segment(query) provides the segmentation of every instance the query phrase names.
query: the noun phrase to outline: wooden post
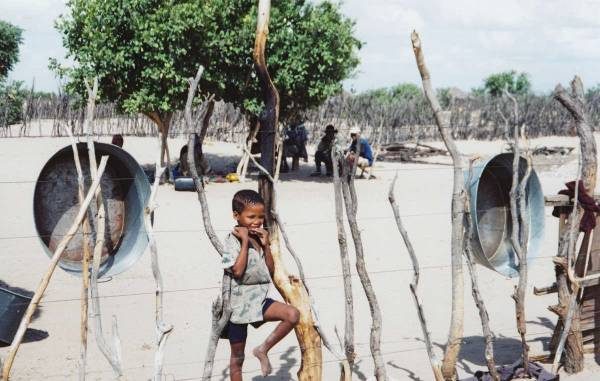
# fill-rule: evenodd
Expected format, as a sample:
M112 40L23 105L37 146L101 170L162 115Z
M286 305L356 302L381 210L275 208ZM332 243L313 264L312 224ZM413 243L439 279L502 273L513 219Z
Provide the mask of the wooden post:
M571 95L560 85L556 86L553 96L571 115L575 123L575 127L580 140L581 169L580 176L586 191L589 195L593 195L595 189L597 172L597 151L593 133L584 108L583 83L577 75L571 83ZM579 319L580 302L575 304L569 333L566 339L564 367L568 373L576 373L583 370L583 342ZM565 267L557 265L555 268L559 301L559 308L551 309L556 312L565 311L558 318L564 322L566 320L573 291ZM587 243L591 237L585 234L579 255L581 256L583 251L587 251ZM563 256L564 248L568 240L561 239L559 243L559 257ZM564 325L558 323L555 330L561 330ZM572 222L568 221L566 229L568 231Z
M442 372L445 379L450 380L455 378L455 368L462 341L464 325L464 287L462 253L464 246L464 228L463 224L466 192L464 184L462 159L450 132L449 117L448 113L443 111L432 86L429 72L426 66L419 35L414 30L411 39L416 61L422 80L425 95L432 109L439 132L452 158L454 171L453 172L452 215L451 219L452 225L451 254L452 276L452 310L449 334L442 366Z
M352 370L356 356L354 344L354 316L352 286L351 266L348 253L347 240L343 219L344 214L342 188L339 166L341 155L337 150L337 145L333 145L331 152L331 158L333 165L333 178L335 205L335 209L338 243L340 251L344 289L345 303L344 347L346 358Z
M346 214L354 244L356 257L356 269L362 286L369 304L372 322L370 333L370 350L374 363L374 374L377 381L387 381L387 376L385 366L381 352L380 344L381 340L382 319L381 312L375 293L370 280L364 259L364 251L359 227L357 221L357 214L358 202L353 182L354 177L354 173L360 150L360 144L358 140L357 145L357 152L352 171L342 183L342 193L346 210Z
M259 192L265 201L266 217L266 227L270 230L271 244L271 251L275 265L274 280L275 285L286 301L298 309L300 313L300 320L295 329L302 355L302 364L297 374L300 381L321 379L322 367L321 341L318 333L314 326L309 297L304 286L298 278L289 275L282 263L278 230L274 226L271 212L275 207L275 200L273 190L273 185L265 175L260 175L259 180ZM265 107L260 123L261 159L262 166L268 170L272 177L274 173L276 135L279 113L279 95L272 81L267 68L265 50L268 33L271 0L259 0L256 35L253 57L263 96Z

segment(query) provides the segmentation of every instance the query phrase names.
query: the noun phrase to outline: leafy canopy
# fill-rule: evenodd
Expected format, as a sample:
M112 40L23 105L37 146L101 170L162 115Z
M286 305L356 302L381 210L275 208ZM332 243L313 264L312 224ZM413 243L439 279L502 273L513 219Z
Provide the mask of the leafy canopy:
M101 95L105 100L113 101L127 112L157 112L163 115L183 108L187 95L187 78L192 77L201 63L206 69L200 85L201 91L215 94L216 98L232 103L248 113L258 114L262 108L261 95L252 60L256 22L256 2L247 0L69 0L70 15L59 18L57 27L63 35L63 43L77 65L71 72L70 90L83 94L83 78L98 75ZM341 81L349 77L359 63L356 51L362 45L353 35L354 23L342 15L338 6L326 1L316 5L300 0L279 0L272 5L267 52L269 70L281 97L281 120L317 105L341 90Z
M0 82L8 75L8 73L18 61L19 46L22 41L22 29L7 22L0 20Z
M484 88L487 93L493 96L501 96L505 88L511 93L517 95L523 95L529 93L531 90L531 84L527 73L518 73L514 70L489 75L484 81Z
M357 52L362 44L354 35L354 22L341 14L339 5L326 1L316 5L303 0L280 0L272 3L266 52L268 68L273 81L280 94L280 119L284 121L295 118L302 111L319 105L331 96L340 92L342 88L341 82L352 75L359 62ZM258 114L262 108L261 93L252 62L256 23L257 2L245 0L208 0L207 15L211 22L207 23L206 58L205 64L208 70L204 78L204 88L219 98L232 103L248 113Z
M84 95L83 79L98 76L100 95L103 99L114 102L126 112L158 113L162 117L184 106L188 87L187 79L195 74L202 53L201 44L204 39L204 30L202 10L203 0L174 1L146 0L70 0L67 4L70 14L59 18L56 28L63 34L63 43L71 57L76 61L77 65L69 74L71 79L67 89Z

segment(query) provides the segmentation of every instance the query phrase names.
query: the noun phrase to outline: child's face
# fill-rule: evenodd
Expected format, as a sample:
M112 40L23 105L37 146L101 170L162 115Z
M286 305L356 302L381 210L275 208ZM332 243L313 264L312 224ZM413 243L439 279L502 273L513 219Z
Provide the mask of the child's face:
M263 204L250 204L245 206L244 210L241 212L234 212L234 217L240 226L248 228L255 229L262 227L265 217L265 208Z

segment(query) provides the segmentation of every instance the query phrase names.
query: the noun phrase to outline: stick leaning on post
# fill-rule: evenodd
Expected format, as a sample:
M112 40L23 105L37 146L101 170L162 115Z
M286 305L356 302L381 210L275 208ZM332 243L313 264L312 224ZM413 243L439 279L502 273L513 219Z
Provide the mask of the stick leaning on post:
M83 219L87 213L87 210L92 200L95 196L95 191L99 188L101 177L106 167L108 156L102 156L96 175L83 202L80 207L77 215L74 220L72 225L58 245L51 259L48 270L42 279L34 294L11 345L8 355L2 370L2 376L4 381L8 381L12 365L27 328L31 321L33 314L37 308L42 297L49 283L55 269L64 251L71 240L75 235Z

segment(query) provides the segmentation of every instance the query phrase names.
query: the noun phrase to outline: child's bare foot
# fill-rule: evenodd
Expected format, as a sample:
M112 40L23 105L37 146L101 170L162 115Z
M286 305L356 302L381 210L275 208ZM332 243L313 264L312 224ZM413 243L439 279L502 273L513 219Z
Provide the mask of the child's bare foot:
M261 366L262 376L265 377L272 373L272 369L267 353L260 349L260 347L257 347L253 349L253 354L260 362Z

